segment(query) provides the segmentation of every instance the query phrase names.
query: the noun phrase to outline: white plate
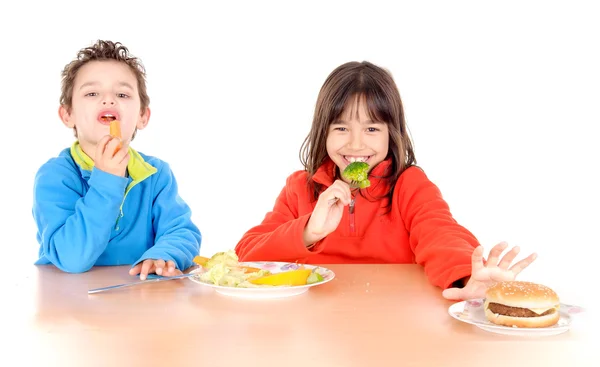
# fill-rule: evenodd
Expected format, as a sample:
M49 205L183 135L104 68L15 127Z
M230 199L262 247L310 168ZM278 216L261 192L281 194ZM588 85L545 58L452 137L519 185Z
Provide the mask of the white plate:
M245 298L258 298L262 299L271 298L278 298L294 296L302 294L306 292L312 287L324 284L332 280L335 276L334 272L324 267L302 264L307 269L313 269L325 279L317 283L299 286L284 286L270 287L250 288L221 286L206 282L201 281L199 277L192 276L189 279L194 282L214 289L218 293L229 296ZM293 270L298 268L299 264L283 262L244 262L239 264L241 265L268 270L273 274L285 271ZM201 267L190 272L201 274L204 270Z
M584 311L580 307L563 304L561 302L559 311L560 315L558 323L553 326L544 328L521 328L498 325L494 324L487 320L484 309L484 299L476 299L456 303L450 306L448 310L449 314L454 318L460 321L474 325L484 330L491 332L505 335L528 336L548 336L563 333L569 330L572 321L571 314L578 313Z

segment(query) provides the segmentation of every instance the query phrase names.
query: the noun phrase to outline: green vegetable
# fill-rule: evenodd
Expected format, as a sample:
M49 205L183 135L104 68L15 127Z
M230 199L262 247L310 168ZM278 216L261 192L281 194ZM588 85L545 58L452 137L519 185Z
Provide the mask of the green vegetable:
M351 181L351 185L359 188L363 189L370 186L370 182L368 179L368 175L369 165L364 162L351 162L345 169L342 174L343 177L350 181Z
M313 271L308 277L307 280L307 284L312 284L320 282L324 280L323 276L322 276L318 273Z

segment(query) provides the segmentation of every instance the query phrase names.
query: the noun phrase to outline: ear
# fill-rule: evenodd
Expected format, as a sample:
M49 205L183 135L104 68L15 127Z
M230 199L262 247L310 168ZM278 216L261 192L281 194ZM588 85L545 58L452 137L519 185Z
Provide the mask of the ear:
M150 117L151 113L150 108L146 108L145 112L141 114L139 119L136 125L137 129L140 130L144 129L148 124Z
M65 106L61 105L58 110L58 113L60 118L64 125L70 128L74 128L75 127L75 123L74 122L71 118L71 116L68 110Z

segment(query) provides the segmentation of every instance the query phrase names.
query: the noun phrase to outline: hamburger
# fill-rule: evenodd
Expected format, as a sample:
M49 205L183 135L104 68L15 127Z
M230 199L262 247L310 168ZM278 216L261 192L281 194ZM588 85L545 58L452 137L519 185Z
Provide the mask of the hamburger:
M486 298L484 304L485 315L488 320L494 324L512 327L527 328L541 328L555 325L559 319L559 298L555 292L550 288L540 284L530 282L518 281L506 281L495 284L486 291Z

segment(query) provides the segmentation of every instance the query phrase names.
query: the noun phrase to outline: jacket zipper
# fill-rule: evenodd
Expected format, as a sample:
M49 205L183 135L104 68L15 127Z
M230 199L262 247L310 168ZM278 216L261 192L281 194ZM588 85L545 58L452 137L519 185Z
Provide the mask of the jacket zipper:
M355 213L354 215L355 209L355 201L354 199L349 207L349 221L350 231L351 233L355 233Z
M120 213L118 217L117 218L115 225L115 230L119 231L118 230L120 229L119 224L120 219L123 217L122 204L120 208Z
M131 189L141 181L132 181L128 186L124 195L122 202L120 206L120 211L118 217L117 217L114 229L118 231L120 229L119 224L119 222L124 215L123 212L123 206L126 198Z

